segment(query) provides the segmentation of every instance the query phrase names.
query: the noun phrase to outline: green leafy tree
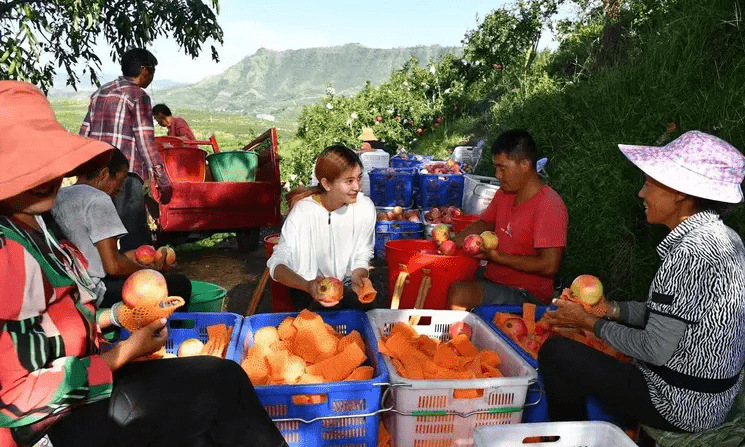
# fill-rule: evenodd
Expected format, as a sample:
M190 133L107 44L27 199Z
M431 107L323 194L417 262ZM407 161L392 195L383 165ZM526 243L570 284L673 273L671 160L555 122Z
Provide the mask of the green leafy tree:
M160 36L171 36L185 54L194 57L199 55L205 42L211 39L222 44L223 31L216 21L220 0L5 0L0 6L0 79L13 79L31 82L47 91L53 84L53 77L59 67L67 72L67 84L75 87L80 80L75 71L82 64L82 73L88 73L92 83L97 84L101 61L93 49L100 36L111 46L111 57L116 61L128 48L145 47ZM212 59L218 61L218 52L211 44Z

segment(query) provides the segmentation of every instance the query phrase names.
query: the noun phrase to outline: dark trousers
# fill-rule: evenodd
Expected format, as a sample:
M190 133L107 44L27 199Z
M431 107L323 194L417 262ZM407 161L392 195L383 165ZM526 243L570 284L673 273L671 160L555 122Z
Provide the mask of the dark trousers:
M561 337L552 337L545 342L538 353L539 367L543 377L549 417L552 421L578 421L587 420L587 397L592 396L605 405L608 412L621 415L626 419L635 422L668 431L681 431L661 416L652 403L645 379L639 370L633 364L621 362L601 352L576 341Z
M164 273L166 281L169 296L178 296L184 299L185 305L178 309L180 311L186 311L190 302L192 290L191 282L183 273ZM99 308L110 308L113 304L122 300L122 289L126 278L117 278L107 277L102 280L106 286L106 291Z
M373 302L366 304L359 302L357 295L348 285L344 284L344 292L341 301L336 305L332 307L325 307L313 299L311 295L299 289L289 288L289 295L295 306L298 310L307 309L312 311L329 310L355 309L365 311L377 308L376 303L380 297L379 293Z
M130 447L148 446L153 447L275 447L286 446L283 437L257 398L255 391L243 369L235 362L207 356L134 362L115 371L112 396L108 399L76 408L52 426L48 433L54 447Z
M147 215L145 201L145 194L143 190L143 181L136 175L129 172L120 193L113 198L114 205L121 220L128 233L119 239L120 245L120 250L123 252L135 249L142 245L147 245L152 244L152 236L147 221Z

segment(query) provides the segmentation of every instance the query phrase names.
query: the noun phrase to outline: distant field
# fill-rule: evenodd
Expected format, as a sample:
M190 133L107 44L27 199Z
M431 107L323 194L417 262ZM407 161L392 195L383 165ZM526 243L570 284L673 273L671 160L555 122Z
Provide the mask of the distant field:
M224 112L217 112L184 109L173 111L175 115L181 116L188 121L198 139L207 139L211 135L215 135L221 150L233 150L242 148L244 145L267 129L273 126L278 128L280 153L283 151L283 142L287 142L294 136L296 129L296 123L287 123L263 121L252 119L247 116ZM52 99L51 103L56 114L58 121L70 131L77 133L87 110L88 100L66 99ZM166 130L156 124L155 136L166 135Z

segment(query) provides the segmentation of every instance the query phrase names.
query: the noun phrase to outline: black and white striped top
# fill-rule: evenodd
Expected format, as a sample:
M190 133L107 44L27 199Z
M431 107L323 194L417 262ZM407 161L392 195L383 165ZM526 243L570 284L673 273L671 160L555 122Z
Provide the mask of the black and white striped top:
M723 223L717 214L710 212L700 212L683 221L656 248L662 261L650 287L647 303L647 311L686 322L688 326L671 359L660 367L640 361L635 362L646 379L653 404L667 420L685 430L694 432L708 429L722 423L742 385L742 374L745 355L745 249L739 235Z

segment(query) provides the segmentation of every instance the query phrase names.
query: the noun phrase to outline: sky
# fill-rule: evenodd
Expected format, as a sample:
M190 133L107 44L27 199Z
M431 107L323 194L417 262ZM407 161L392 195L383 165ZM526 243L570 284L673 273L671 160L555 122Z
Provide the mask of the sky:
M244 58L253 54L260 48L284 50L343 45L349 43L358 43L371 48L391 48L424 45L460 46L466 32L477 27L477 15L480 19L506 2L505 0L405 0L395 1L373 0L360 1L302 0L271 0L267 1L221 0L218 21L224 31L224 45L216 45L221 63L216 63L210 58L209 40L203 47L202 54L194 60L180 52L176 43L168 39L159 39L149 48L159 61L156 73L157 79L194 83L210 75L221 73ZM109 58L109 46L99 44L98 53L102 58L102 72L116 74L121 71ZM544 36L541 46L549 45L550 37Z

